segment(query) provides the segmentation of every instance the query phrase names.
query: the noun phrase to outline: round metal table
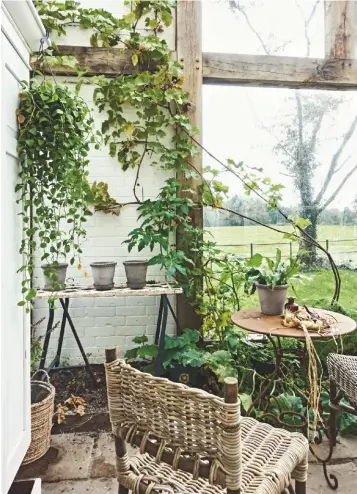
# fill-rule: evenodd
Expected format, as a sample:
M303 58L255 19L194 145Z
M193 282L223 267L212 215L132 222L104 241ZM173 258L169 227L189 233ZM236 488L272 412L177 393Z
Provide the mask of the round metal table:
M284 337L293 338L301 340L305 339L303 331L297 328L288 328L283 326L281 322L281 316L269 316L261 313L260 308L254 308L250 309L246 309L233 313L232 318L232 322L239 327L248 331L264 335L268 337ZM309 335L313 339L319 340L334 337L344 336L353 332L356 328L356 322L350 318L341 314L329 311L318 309L311 309L320 314L328 314L334 322L328 333L320 334L315 331L309 331Z
M297 328L288 328L283 326L281 316L269 316L262 313L259 308L253 308L251 309L246 309L236 312L232 316L232 322L237 326L252 333L264 335L271 342L275 355L275 368L272 374L263 382L262 389L259 395L252 403L247 412L249 416L256 406L265 400L266 404L262 418L273 420L280 426L299 428L308 436L309 433L307 417L293 411L289 411L279 410L279 415L274 415L268 411L269 402L275 397L273 395L269 395L269 391L274 387L274 380L281 372L281 366L283 359L291 357L293 355L300 360L305 380L306 388L308 392L308 381L306 377L307 372L308 356L305 343L301 348L284 348L280 339L287 338L293 338L297 340L306 341L305 336L303 331ZM347 335L351 333L355 330L357 325L355 321L348 317L341 314L320 309L312 309L313 311L330 316L332 328L320 335L317 331L309 331L310 338L316 341L329 339ZM323 464L324 474L329 486L333 489L337 489L338 485L337 479L333 474L328 475L327 470L327 463L331 460L333 451L333 445L330 439L330 445L328 456L323 459L318 457L310 443L310 450L319 461ZM284 418L290 415L298 416L301 421L301 425L291 425L285 422ZM318 432L320 440L322 440L322 431L330 438L326 424L322 424Z

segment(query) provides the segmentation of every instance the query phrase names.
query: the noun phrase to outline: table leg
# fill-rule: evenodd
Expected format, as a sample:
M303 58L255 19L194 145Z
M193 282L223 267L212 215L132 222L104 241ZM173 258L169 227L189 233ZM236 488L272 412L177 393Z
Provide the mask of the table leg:
M43 349L40 362L39 369L44 369L48 350L54 319L54 309L50 307L49 308L49 317L46 331L44 341Z
M58 367L60 363L61 352L62 348L64 335L66 324L66 316L64 312L62 316L62 317L60 333L58 343L56 355L51 363L47 369L51 369L55 367ZM69 300L70 299L66 298L65 303L68 312L69 303Z
M167 321L168 311L168 300L166 295L161 295L160 307L159 311L160 324L158 338L158 353L156 362L155 373L158 376L163 374L162 361L165 343L165 338ZM161 311L161 317L160 315ZM159 320L158 323L159 325Z
M168 307L172 315L175 322L177 331L176 334L180 331L180 327L178 319L167 296L166 296Z
M157 323L155 338L155 344L157 345L159 341L160 332L162 319L163 307L163 303L164 295L161 295L160 300L159 311Z
M86 367L91 377L94 384L96 385L97 383L96 379L90 365L87 357L84 350L73 323L68 311L68 307L62 298L60 301L64 314L68 322L79 349L80 351Z

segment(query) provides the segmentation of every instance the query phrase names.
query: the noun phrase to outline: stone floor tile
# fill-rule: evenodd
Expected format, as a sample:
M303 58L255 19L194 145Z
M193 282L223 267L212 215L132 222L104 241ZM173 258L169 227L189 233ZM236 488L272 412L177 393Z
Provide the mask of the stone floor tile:
M332 458L332 462L350 459L351 460L357 459L357 437L350 436L348 437L342 437L338 439L338 443L334 449ZM329 446L327 438L324 438L320 445L314 445L314 450L316 451L320 458L326 458L328 454L329 450ZM311 453L309 453L309 462L316 463L316 461Z
M339 487L337 491L330 490L323 475L323 470L321 465L309 465L308 484L307 494L326 494L332 492L336 492L339 494L357 494L357 465L353 462L350 462L342 464L328 466L328 472L335 474L339 482Z
M116 479L91 479L87 480L67 481L52 483L42 483L42 494L100 494L104 493L109 494L117 494L118 490L118 485Z
M94 449L93 452L90 469L90 476L93 478L99 478L104 477L108 478L116 476L115 461L115 454L114 439L112 433L102 433L98 435L98 440ZM127 445L127 449L129 456L137 454L138 450L137 448L133 448L129 445Z

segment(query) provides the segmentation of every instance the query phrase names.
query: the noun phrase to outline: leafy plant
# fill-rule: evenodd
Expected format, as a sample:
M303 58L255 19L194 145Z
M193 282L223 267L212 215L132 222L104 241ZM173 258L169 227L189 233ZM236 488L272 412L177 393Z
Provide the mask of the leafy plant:
M292 281L303 278L299 273L301 267L297 257L291 257L287 263L282 261L281 250L277 248L275 260L265 257L258 253L246 262L247 267L245 288L246 292L254 293L257 283L273 287L287 284L290 281Z
M178 197L177 193L177 189L180 184L176 179L168 179L165 186L160 190L160 194L155 201L146 200L137 208L140 213L138 219L143 220L140 226L129 233L128 239L122 242L128 244L129 253L135 245L139 252L148 247L152 251L157 245L160 252L149 260L149 265L158 265L164 269L167 276L174 277L179 273L186 276L188 266L194 266L194 262L181 250L175 248L175 236L178 226L184 227L185 231L194 229L190 226L191 220L189 214L193 201L189 198Z
M126 351L125 355L125 359L130 360L144 359L151 361L156 359L158 352L158 346L155 344L151 344L153 345L147 344L148 340L147 336L143 335L144 336L138 336L133 338L133 342L139 346L133 348Z
M91 213L89 206L91 199L88 177L88 155L90 143L95 141L92 131L93 121L86 103L66 87L55 84L48 80L41 82L34 80L29 87L20 93L20 104L16 114L19 125L18 147L20 163L19 182L15 188L18 195L17 202L24 204L22 213L24 237L21 243L20 250L25 262L18 270L26 274L22 283L22 291L25 299L18 303L25 306L28 310L36 293L35 288L31 287L31 280L34 270L34 252L40 253L40 260L49 265L55 265L60 260L70 256L70 264L74 264L82 252L81 245L86 233L84 225Z
M164 349L162 364L165 369L177 364L194 367L202 367L207 361L205 351L196 346L200 339L200 334L197 330L185 329L181 336L172 336L166 335ZM129 360L134 360L143 359L148 361L152 364L155 360L158 354L158 346L155 344L151 345L147 343L149 339L144 335L139 337L135 337L133 340L138 346L127 351L125 355L125 359Z
M196 346L200 339L200 335L199 331L191 329L184 329L182 335L176 337L165 335L165 348L163 360L163 367L167 368L177 364L194 367L201 367L207 363L207 357L204 351Z

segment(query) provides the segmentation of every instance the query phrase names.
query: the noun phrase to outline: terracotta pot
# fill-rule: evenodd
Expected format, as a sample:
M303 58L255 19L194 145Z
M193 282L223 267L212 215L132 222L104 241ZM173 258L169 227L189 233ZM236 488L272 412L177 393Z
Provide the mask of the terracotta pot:
M288 286L288 285L280 285L273 288L271 286L259 284L256 284L260 302L261 312L266 315L282 315L284 312L284 308Z

